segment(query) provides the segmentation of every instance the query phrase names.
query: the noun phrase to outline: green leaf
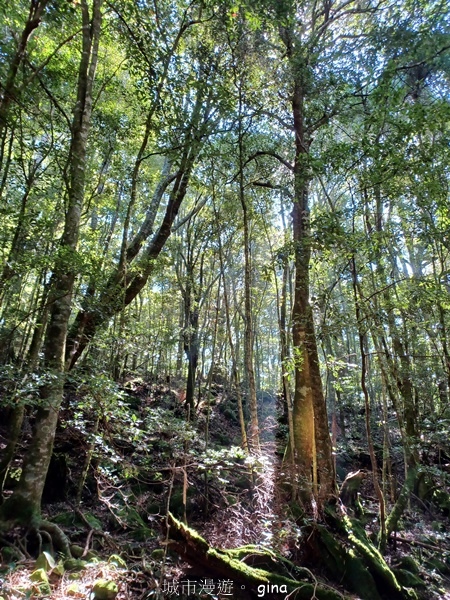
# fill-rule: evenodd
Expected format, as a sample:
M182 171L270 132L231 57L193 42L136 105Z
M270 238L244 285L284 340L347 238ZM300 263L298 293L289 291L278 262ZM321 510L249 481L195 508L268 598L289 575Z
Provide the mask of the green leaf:
M56 562L52 555L48 551L43 551L38 557L36 561L36 569L38 570L42 569L46 572L50 571L56 567Z

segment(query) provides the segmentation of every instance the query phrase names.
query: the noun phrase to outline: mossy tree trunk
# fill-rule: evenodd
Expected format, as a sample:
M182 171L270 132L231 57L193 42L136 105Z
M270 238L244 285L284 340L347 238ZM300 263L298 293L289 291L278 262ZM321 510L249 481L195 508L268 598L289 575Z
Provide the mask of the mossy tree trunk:
M298 45L297 37L291 28L280 28L282 40L285 46L293 79L293 90L291 103L295 138L295 156L292 168L294 178L293 235L295 258L295 281L293 307L293 364L295 376L295 387L293 405L294 443L294 456L290 456L296 466L298 490L300 498L305 507L321 510L329 498L336 494L335 474L326 405L322 386L312 309L309 300L309 273L311 253L308 193L311 176L310 169L310 150L312 139L311 132L307 128L305 115L306 111L305 104L309 92L308 85L309 56L305 49Z
M78 73L77 96L72 125L72 136L69 159L68 204L60 247L52 278L49 302L50 314L43 350L44 383L40 390L40 401L30 445L25 456L20 480L12 495L3 505L0 515L5 519L21 522L26 525L39 520L41 499L47 473L51 458L59 411L62 400L65 376L64 369L64 359L67 331L72 305L72 295L76 272L76 254L81 214L83 206L86 171L87 142L92 110L92 91L97 61L102 16L101 11L102 0L93 0L91 17L87 0L81 0L82 28L82 55Z

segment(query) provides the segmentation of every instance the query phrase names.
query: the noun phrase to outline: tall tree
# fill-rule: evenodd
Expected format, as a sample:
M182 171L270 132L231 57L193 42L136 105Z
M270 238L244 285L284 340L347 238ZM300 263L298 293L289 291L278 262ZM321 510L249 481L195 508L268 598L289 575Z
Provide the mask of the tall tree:
M80 7L82 26L82 44L78 75L77 94L71 131L71 143L68 166L68 200L63 233L60 243L59 255L53 271L49 303L51 307L44 348L44 365L46 381L40 389L40 405L37 411L34 433L23 464L20 481L12 496L2 505L1 514L3 518L28 523L39 517L42 493L51 457L59 410L63 398L64 374L64 359L67 331L72 305L72 299L76 270L75 256L79 234L81 216L84 200L86 176L86 160L93 99L93 86L97 64L102 15L101 10L102 0L94 0L91 11L86 0L82 0Z

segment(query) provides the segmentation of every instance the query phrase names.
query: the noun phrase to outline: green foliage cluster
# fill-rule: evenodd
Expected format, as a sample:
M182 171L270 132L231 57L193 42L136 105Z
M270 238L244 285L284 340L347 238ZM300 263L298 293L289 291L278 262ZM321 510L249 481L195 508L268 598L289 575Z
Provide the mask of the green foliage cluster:
M427 494L442 506L449 486L440 457L448 457L448 407L450 395L449 250L449 20L443 3L431 0L384 6L374 2L206 1L114 2L103 6L97 70L85 114L92 109L81 153L76 148L76 124L85 14L90 18L94 2L6 2L0 8L0 377L1 409L9 420L24 406L32 423L50 408L62 406L60 425L75 432L88 448L88 468L110 485L152 484L167 493L170 477L179 494L183 467L226 491L232 470L250 466L240 449L212 447L209 426L222 399L233 399L221 415L235 424L239 421L238 396L243 402L242 414L247 418L251 371L245 358L252 348L257 391L283 392L285 421L308 361L305 348L317 347L336 449L364 444L363 425L372 424L385 490L428 456L430 480L440 488ZM142 512L132 506L137 496L116 493L117 521L151 536ZM311 306L315 323L300 345L293 345L292 310L301 291L304 295L300 322L306 324ZM80 157L84 184L75 204L71 168ZM189 376L193 397L189 424L182 396ZM68 214L80 216L72 244L67 244ZM69 354L55 366L52 341ZM33 10L43 6L43 12L25 36ZM64 403L47 392L64 387ZM292 215L302 202L301 215L292 230ZM390 458L400 447L404 455L395 465ZM65 302L64 320L54 317ZM205 430L201 440L195 416ZM222 442L232 439L222 430Z

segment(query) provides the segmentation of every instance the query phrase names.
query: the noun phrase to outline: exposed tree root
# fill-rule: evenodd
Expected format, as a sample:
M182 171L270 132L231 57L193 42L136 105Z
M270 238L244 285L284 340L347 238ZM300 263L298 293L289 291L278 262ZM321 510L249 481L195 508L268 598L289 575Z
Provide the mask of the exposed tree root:
M59 526L47 520L43 519L38 514L29 515L27 511L25 514L17 510L15 515L11 506L6 503L2 505L0 512L0 531L6 538L15 529L23 529L25 544L27 538L37 538L38 552L42 550L43 537L50 544L51 548L59 552L68 558L72 557L70 549L70 543L68 538ZM25 548L21 548L22 553Z
M378 550L368 538L364 529L357 519L350 519L347 515L341 518L328 514L329 519L334 529L338 530L346 542L342 543L323 526L315 525L315 531L314 542L317 546L316 551L320 553L325 565L332 576L338 580L342 580L349 589L356 592L363 600L379 600L386 597L390 600L404 600L414 597L414 593L402 587Z
M361 559L352 548L347 548L333 535L324 526L316 525L314 529L314 534L309 538L308 543L314 547L312 553L319 558L328 573L334 580L342 582L346 588L355 593L364 600L382 600L377 588L374 579Z
M289 598L293 600L343 600L344 596L335 590L317 582L307 569L296 570L295 566L284 558L282 562L277 555L269 550L248 546L232 550L221 550L213 548L199 535L193 530L176 519L169 512L168 519L168 546L191 564L203 568L209 577L215 575L228 578L239 584L247 585L256 592L257 586L276 586L286 597L286 592L290 594ZM274 572L248 565L245 560L252 556L273 566L278 572ZM286 573L287 563L291 566L291 573L307 575L310 581L301 581L279 574L279 571ZM272 590L271 597L276 599L277 595Z
M41 520L39 527L39 531L48 533L50 536L52 541L53 547L61 553L66 557L70 558L72 557L70 549L70 542L68 538L60 528L55 524L49 521L45 520Z
M368 539L364 529L356 519L351 520L347 517L344 517L343 521L349 541L351 542L366 565L381 593L386 595L391 600L401 600L409 597L409 593L403 590L392 571L387 564L379 551Z

